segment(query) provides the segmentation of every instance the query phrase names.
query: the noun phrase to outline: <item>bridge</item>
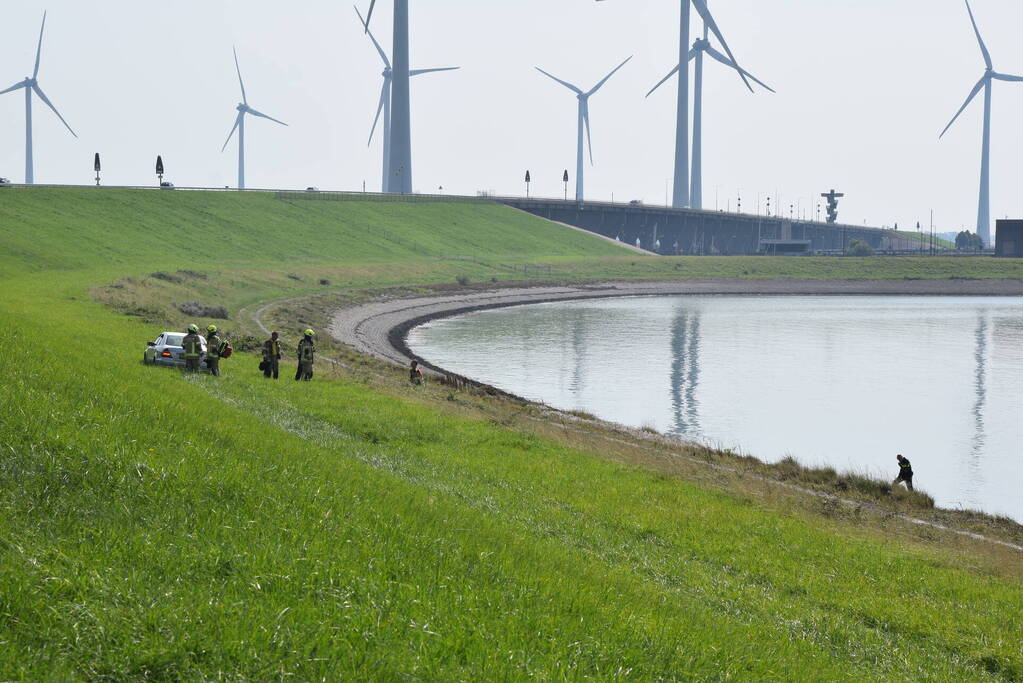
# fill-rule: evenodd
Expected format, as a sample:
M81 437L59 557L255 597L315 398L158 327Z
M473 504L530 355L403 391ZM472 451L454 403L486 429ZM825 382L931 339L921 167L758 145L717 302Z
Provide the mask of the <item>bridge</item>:
M495 198L500 202L544 218L580 228L660 254L730 255L841 252L854 240L861 240L877 250L904 249L892 231L881 228L796 220L775 216L765 216L705 210L683 209L634 203L619 203L549 199Z

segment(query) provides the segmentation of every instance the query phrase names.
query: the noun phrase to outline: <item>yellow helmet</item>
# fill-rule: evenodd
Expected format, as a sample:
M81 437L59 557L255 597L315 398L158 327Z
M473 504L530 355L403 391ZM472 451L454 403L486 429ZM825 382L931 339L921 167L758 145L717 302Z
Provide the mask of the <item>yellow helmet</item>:
M206 327L208 332L212 333L216 333L217 332L217 328L215 325L211 324Z
M190 324L188 327L188 331L192 333L197 333L198 331L198 326L194 324Z
M307 329L304 331L304 335L310 337L315 336L315 332L311 329Z

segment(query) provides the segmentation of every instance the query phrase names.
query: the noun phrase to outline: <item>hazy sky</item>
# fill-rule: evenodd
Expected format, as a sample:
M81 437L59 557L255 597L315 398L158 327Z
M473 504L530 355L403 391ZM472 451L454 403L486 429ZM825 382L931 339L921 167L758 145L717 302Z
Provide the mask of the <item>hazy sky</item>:
M235 0L157 2L133 0L5 0L0 28L0 90L31 74L42 11L49 9L39 84L80 136L75 140L39 101L34 105L36 182L91 183L93 152L102 153L105 184L152 183L155 155L163 154L168 178L180 186L236 185L237 147L220 153L240 100L230 46L237 46L251 106L290 124L288 128L250 117L247 127L247 182L250 187L318 187L328 189L380 189L380 137L365 145L379 94L381 64L348 2ZM844 221L906 226L927 222L930 208L940 230L975 225L982 115L980 96L940 143L938 136L985 68L962 0L710 0L710 7L741 64L778 91L751 95L735 74L712 62L706 71L704 206L734 209L737 195L752 212L758 194L780 194L783 207L834 187L848 194L841 207ZM646 100L643 94L677 62L679 0L413 0L412 5L412 67L462 66L462 71L423 76L413 81L414 186L419 191L523 193L523 172L532 170L534 194L560 196L563 168L574 174L576 103L573 94L532 70L537 65L586 89L627 56L636 56L590 101L595 165L587 170L587 197L663 203L673 164L675 81ZM994 83L992 217L1022 216L1023 83ZM975 0L973 7L998 71L1023 75L1023 4L1007 0ZM24 172L24 100L20 91L0 96L0 174L21 183ZM390 52L390 1L381 0L373 24L379 39Z

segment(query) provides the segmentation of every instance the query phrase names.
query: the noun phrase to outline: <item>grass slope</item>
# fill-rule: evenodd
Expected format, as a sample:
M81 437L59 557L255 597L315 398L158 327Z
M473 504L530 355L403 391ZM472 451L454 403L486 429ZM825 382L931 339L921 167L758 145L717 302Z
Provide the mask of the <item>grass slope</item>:
M263 382L245 355L229 361L221 381L140 367L140 343L154 328L92 300L88 291L121 275L187 268L209 271L208 282L230 306L281 292L290 271L329 271L355 284L449 278L454 269L550 258L555 253L567 269L600 273L612 263L614 246L498 207L281 203L260 195L111 192L111 205L92 191L20 191L0 194L0 382L6 397L0 404L0 679L279 678L574 679L578 678L820 680L1017 680L1023 676L1023 593L1018 568L894 537L649 470L608 462L602 454L448 409L414 397L404 398L322 372L312 384ZM149 243L147 233L173 220L199 242ZM359 246L359 226L380 229ZM204 240L214 226L220 231L212 253Z

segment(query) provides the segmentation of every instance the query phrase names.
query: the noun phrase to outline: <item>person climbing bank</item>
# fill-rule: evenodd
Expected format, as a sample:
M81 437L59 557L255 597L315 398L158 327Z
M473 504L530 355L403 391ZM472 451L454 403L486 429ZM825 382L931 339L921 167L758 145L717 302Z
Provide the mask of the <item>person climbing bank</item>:
M893 482L892 486L895 487L901 482L903 482L908 490L913 491L913 472L910 461L900 454L896 456L900 469L898 476Z

